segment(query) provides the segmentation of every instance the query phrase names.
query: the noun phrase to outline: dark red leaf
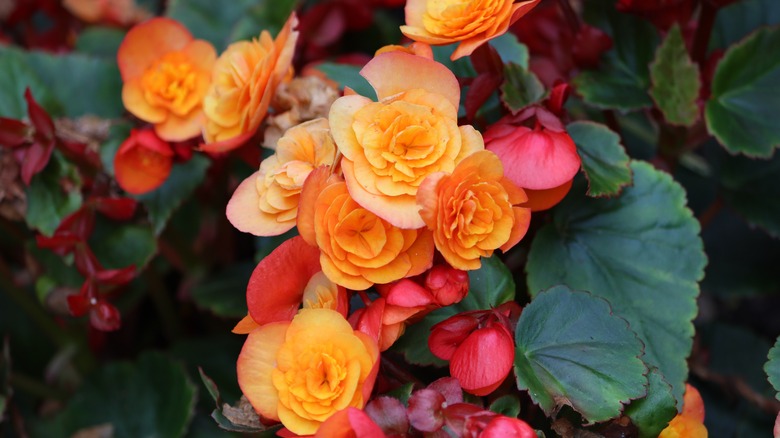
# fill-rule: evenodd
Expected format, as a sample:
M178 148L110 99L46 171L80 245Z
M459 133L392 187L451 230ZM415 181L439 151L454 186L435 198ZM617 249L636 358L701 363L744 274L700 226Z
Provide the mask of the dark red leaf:
M466 114L467 120L472 121L480 107L485 103L492 93L496 91L500 85L503 79L503 75L499 75L492 73L481 73L474 79L469 87L464 103L466 110Z
M26 150L22 164L21 175L23 182L27 185L29 185L33 176L43 170L49 162L55 142L51 141L46 144L42 144L38 142L32 143Z
M126 197L108 198L110 197L93 197L90 200L98 211L109 218L117 220L127 220L131 219L135 212L138 203L135 199Z
M74 253L75 265L78 271L84 276L90 278L94 276L97 272L102 270L102 267L92 251L86 244L81 244L76 247Z
M121 317L117 308L111 304L103 300L99 300L95 306L90 311L90 322L93 328L103 331L111 331L118 330L121 325Z
M133 279L136 273L136 269L134 265L131 265L122 269L99 270L95 272L94 277L96 281L103 284L120 285L127 283Z
M400 400L392 397L380 396L370 401L365 409L366 414L382 429L385 434L390 435L404 436L408 431L410 424L407 415L406 408Z
M36 136L48 140L53 140L55 136L55 126L50 116L35 100L29 88L26 88L25 93L25 97L28 107L28 114L31 122L35 129Z
M4 117L0 117L0 146L15 147L22 145L28 140L29 129L28 125L21 121Z
M433 432L440 429L444 424L443 410L446 405L446 401L443 395L437 391L430 389L423 389L415 392L409 399L407 412L409 421L412 426L417 429L424 432Z

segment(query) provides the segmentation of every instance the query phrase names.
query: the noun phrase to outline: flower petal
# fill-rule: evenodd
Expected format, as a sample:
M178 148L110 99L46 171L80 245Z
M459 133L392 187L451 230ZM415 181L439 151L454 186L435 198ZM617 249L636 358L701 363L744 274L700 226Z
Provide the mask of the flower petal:
M247 398L257 412L264 417L271 419L278 420L278 408L279 402L278 393L272 382L272 371L276 365L276 355L285 340L285 335L291 322L276 322L259 327L250 333L245 342L237 361L237 372L238 382L242 392Z
M135 26L127 33L117 52L117 61L122 79L126 82L141 76L149 66L167 53L180 50L187 46L193 38L190 32L181 24L173 19L157 17Z

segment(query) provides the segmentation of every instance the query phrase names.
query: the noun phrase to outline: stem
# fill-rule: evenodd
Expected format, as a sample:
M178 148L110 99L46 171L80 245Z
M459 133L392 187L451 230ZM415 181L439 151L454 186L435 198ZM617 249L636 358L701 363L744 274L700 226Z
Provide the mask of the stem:
M736 376L725 376L714 372L699 364L692 364L690 369L693 374L705 381L716 384L728 393L736 393L763 411L775 416L780 410L780 401L766 397L757 392L740 377Z
M702 0L702 7L694 39L692 50L692 60L697 63L701 69L706 61L707 57L707 51L711 35L718 10L716 6L712 4L712 0Z
M722 209L724 207L724 203L722 198L718 197L713 203L708 206L708 207L698 218L702 229L706 228L712 221Z

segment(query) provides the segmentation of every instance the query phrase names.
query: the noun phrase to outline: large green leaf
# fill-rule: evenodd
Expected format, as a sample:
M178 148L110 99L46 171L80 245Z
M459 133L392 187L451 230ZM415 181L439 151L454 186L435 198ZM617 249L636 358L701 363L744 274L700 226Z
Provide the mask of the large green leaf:
M50 110L58 105L48 89L43 84L27 61L27 55L24 51L8 47L0 47L0 71L4 72L0 76L0 117L8 117L18 119L27 117L27 105L24 98L25 89L29 86L34 97L38 103L48 110Z
M470 290L467 296L459 303L438 309L430 313L423 319L407 327L403 335L392 347L397 351L401 351L409 362L421 365L430 365L443 366L447 363L438 358L431 353L427 343L431 327L437 323L458 313L476 310L486 310L515 299L515 284L511 273L498 256L494 255L490 258L483 258L481 269L469 271Z
M760 227L775 237L780 237L780 154L775 153L774 157L766 161L760 160L754 160L741 156L725 158L721 164L720 173L720 182L723 188L723 199L738 212L752 225Z
M330 79L338 83L341 90L347 87L353 89L356 93L374 100L376 100L376 94L373 88L366 79L362 77L359 73L362 67L354 65L329 62L317 64L316 68L323 73Z
M250 263L234 264L223 271L211 276L193 288L191 294L193 299L198 306L209 310L219 316L230 318L241 318L247 315L246 292L247 283L256 264Z
M647 369L641 359L643 345L624 319L614 316L607 301L587 293L572 290L565 286L556 286L538 294L530 304L525 307L518 321L515 333L516 348L514 366L518 388L529 391L531 397L548 416L564 405L569 405L579 412L591 423L603 421L619 416L625 403L646 395Z
M60 223L65 217L79 209L82 204L82 197L79 186L71 187L62 184L63 180L76 181L77 177L73 165L55 152L46 168L40 173L34 176L26 190L27 204L27 212L25 217L27 224L30 228L35 229L48 236L52 235Z
M126 33L124 30L113 27L91 26L82 31L78 36L76 41L75 50L81 53L101 57L116 59L118 49Z
M238 21L233 28L230 37L230 41L234 41L255 38L259 35L262 30L267 30L274 36L276 36L298 4L298 0L277 0L273 1L264 1L256 2L249 7L244 15Z
M211 161L201 154L196 154L187 163L174 165L168 178L163 185L151 192L138 196L137 199L143 203L147 210L154 229L155 234L161 234L171 216L195 190L205 178L206 171Z
M713 29L710 41L710 49L723 49L737 42L758 28L769 25L780 24L780 2L773 0L742 0L719 9Z
M656 438L660 433L677 414L677 410L676 401L671 392L671 387L665 380L657 368L652 368L648 376L648 393L646 397L633 401L626 407L625 414L639 430L639 438Z
M184 434L191 419L196 398L196 388L187 375L182 366L159 353L144 353L136 363L116 362L107 365L91 375L69 402L66 408L52 420L34 425L34 436L70 436L83 429L111 423L114 438L159 437L178 437Z
M705 107L705 116L708 129L729 152L761 157L770 157L780 142L780 126L777 122L777 108L780 108L780 92L777 85L780 81L780 27L760 29L741 43L730 48L718 65L712 83L712 94Z
M657 170L647 163L634 161L631 166L634 174L634 185L623 190L621 197L610 199L595 199L582 196L584 184L579 183L553 212L553 222L540 230L532 244L527 265L529 291L533 294L557 284L565 284L573 288L589 291L608 300L616 314L626 319L645 344L644 361L650 366L657 367L671 385L676 399L681 402L687 375L686 359L691 349L694 330L692 320L697 313L696 298L706 262L698 223L686 206L684 191L668 174Z
M657 32L650 23L637 17L617 12L614 7L614 0L589 0L585 5L585 18L591 24L605 31L612 37L613 48L602 57L600 71L583 71L574 80L574 85L587 103L600 108L616 109L625 111L653 106L652 101L647 91L650 87L650 79L648 66L652 60L658 40Z
M129 265L135 265L139 271L149 262L156 252L157 248L157 242L151 227L119 222L99 217L96 221L95 228L90 238L90 246L98 259L107 269L114 269L123 268Z
M776 398L780 401L780 337L778 337L774 346L770 350L768 354L768 362L765 364L764 369L768 377L768 380L777 393Z
M489 44L494 47L505 64L512 63L518 65L524 69L528 69L529 52L527 46L519 41L513 33L507 32L500 36L490 40Z
M650 67L652 85L650 93L657 106L663 114L667 122L674 125L691 126L697 121L699 114L699 108L697 104L701 86L698 66L691 61L679 26L675 25L671 28L666 37L656 52L655 58Z
M582 166L589 184L587 194L592 197L613 196L619 194L623 188L631 183L632 175L629 166L629 158L620 142L620 136L615 133L605 126L594 122L586 121L578 121L568 125L566 129L575 143L582 162Z
M509 63L504 66L504 80L500 87L501 93L501 99L512 112L515 113L525 107L541 100L545 94L545 90L544 86L534 73L514 63Z

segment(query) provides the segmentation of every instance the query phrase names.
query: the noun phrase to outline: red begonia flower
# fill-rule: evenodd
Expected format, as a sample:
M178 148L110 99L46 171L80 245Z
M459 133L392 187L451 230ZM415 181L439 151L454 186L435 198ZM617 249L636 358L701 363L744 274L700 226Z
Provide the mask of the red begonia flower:
M152 129L144 129L140 130L132 130L129 137L122 143L114 159L114 167L116 179L120 186L129 193L138 195L149 192L159 187L168 179L173 163L173 151L168 143L157 136Z

